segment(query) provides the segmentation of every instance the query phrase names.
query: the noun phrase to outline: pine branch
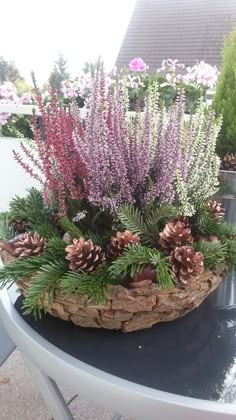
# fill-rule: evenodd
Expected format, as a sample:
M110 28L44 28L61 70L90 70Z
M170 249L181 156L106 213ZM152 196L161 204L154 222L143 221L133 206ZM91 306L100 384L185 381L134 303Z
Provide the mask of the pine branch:
M79 238L84 236L78 227L66 217L65 217L61 219L60 220L59 222L63 230L69 233L70 233L73 238Z
M4 288L6 285L11 284L18 280L31 276L35 274L40 270L42 266L51 262L55 261L55 256L51 254L45 254L35 257L31 257L23 259L17 259L9 263L5 266L0 269L0 289Z
M113 262L109 269L112 278L124 278L127 276L133 277L136 272L140 272L146 264L151 264L155 269L157 273L157 282L164 288L169 288L173 287L173 281L172 272L167 262L167 259L161 256L160 252L156 249L146 247L137 245L129 245L122 256Z
M212 242L204 241L204 240L193 244L194 249L196 252L200 252L203 254L204 258L204 265L205 269L208 269L213 270L218 268L226 263L228 253L227 246L226 244L222 244L221 242Z
M47 253L51 255L55 259L59 258L63 258L66 256L66 252L65 249L68 244L64 241L58 238L53 238L49 240L47 244Z
M29 230L34 233L35 232L39 233L40 235L41 236L47 238L45 239L55 238L59 238L60 234L58 230L51 224L53 223L48 223L36 224L28 223L27 225Z
M50 262L42 266L41 267L39 272L35 276L31 277L30 286L27 291L23 306L26 315L31 313L36 317L34 318L41 317L42 310L46 311L46 309L51 307L52 303L53 303L54 293L59 281L68 269L68 264L64 261L60 261L56 262Z
M118 212L118 216L122 224L127 229L140 236L141 238L145 243L150 242L152 235L148 229L148 228L144 220L144 218L139 209L135 208L132 206L125 204L119 208Z
M114 283L108 271L107 265L104 265L94 273L90 274L70 272L70 271L65 274L60 281L59 288L62 293L65 294L65 298L72 295L74 293L80 295L87 296L88 302L93 299L99 304L103 303L105 299L105 294L107 290L108 285Z
M5 242L6 242L11 239L15 236L15 232L13 227L10 225L9 220L9 213L7 212L4 212L0 213L0 239L1 239Z
M17 196L13 198L10 204L10 214L14 219L18 219L25 220L31 229L36 225L47 224L51 224L51 210L44 202L42 197L41 192L34 188L31 188L28 192L27 197L23 198Z
M149 231L153 233L153 237L154 235L156 239L159 237L159 231L163 228L167 221L174 219L178 217L178 211L174 206L170 205L163 205L159 207L154 207L149 210L147 209L145 220L147 226Z

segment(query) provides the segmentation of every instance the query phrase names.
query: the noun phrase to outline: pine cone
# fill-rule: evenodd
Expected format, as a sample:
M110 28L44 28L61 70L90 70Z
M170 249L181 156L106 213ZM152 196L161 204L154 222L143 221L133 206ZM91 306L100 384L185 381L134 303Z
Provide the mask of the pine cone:
M13 255L11 256L24 258L25 257L36 256L43 252L46 244L45 238L41 237L36 231L33 235L31 232L26 232L26 233L18 235L13 239L9 241L4 244L3 249Z
M147 264L140 272L136 272L134 276L127 285L131 288L137 288L151 285L152 283L156 283L157 275L156 271L152 265L151 264Z
M111 260L113 260L119 257L123 254L124 250L129 244L138 245L140 244L140 238L138 235L134 234L129 230L125 230L124 232L117 232L116 236L111 238L111 242L110 243L107 247L107 258Z
M191 246L184 246L178 247L172 251L170 256L169 261L172 267L172 270L176 279L181 283L187 284L186 283L193 278L195 278L204 272L204 258L202 252L195 252Z
M13 230L19 233L19 234L22 233L26 232L26 225L25 221L24 221L21 219L15 219L11 218L9 221L10 225L15 229Z
M215 201L209 201L208 203L208 207L210 212L213 216L216 219L220 221L220 220L224 219L225 214L225 210L219 202Z
M234 171L236 171L236 154L227 154L223 159L221 163L221 166L223 170Z
M60 221L63 216L59 213L53 213L55 214L51 214L50 219L51 217L51 221L54 226L58 228L61 228Z
M101 247L93 244L92 240L85 241L82 237L78 240L73 238L73 243L65 248L67 253L66 259L70 261L69 267L71 270L76 272L81 270L85 272L90 273L96 270L105 260L105 253L102 252Z
M166 223L164 230L159 234L160 236L159 243L162 247L166 253L168 253L173 249L179 246L182 246L193 242L193 237L191 231L191 229L189 223L186 226L185 222L178 220L174 220Z
M194 242L197 242L205 240L205 241L212 242L220 242L219 236L218 238L216 235L204 235L198 234L194 236Z

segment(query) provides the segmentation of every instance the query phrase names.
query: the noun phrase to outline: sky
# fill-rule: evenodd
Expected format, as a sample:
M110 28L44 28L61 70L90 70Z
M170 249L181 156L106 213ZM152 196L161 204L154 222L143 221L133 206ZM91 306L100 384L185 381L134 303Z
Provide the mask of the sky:
M130 18L135 4L135 0L40 0L36 2L29 0L9 0L1 1L0 14L0 54L7 60L13 60L26 80L30 82L30 72L34 70L38 83L42 83L48 79L54 61L61 51L68 61L68 67L73 77L81 70L85 61L94 61L100 54L109 70L113 67Z

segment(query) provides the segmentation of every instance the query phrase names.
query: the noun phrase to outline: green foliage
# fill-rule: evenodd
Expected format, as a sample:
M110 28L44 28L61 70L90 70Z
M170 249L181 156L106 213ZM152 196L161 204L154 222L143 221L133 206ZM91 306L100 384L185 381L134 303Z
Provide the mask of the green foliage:
M154 267L157 273L157 283L161 285L164 288L169 288L173 287L173 274L168 264L167 259L163 257L157 249L155 249L137 245L128 246L123 255L112 263L109 270L113 278L124 278L127 276L133 277L136 272L140 272L144 267L145 265L150 264Z
M77 238L83 237L83 235L80 229L71 221L70 221L68 217L62 217L64 218L60 219L60 224L63 230L66 232L70 233L73 238Z
M55 262L50 262L41 266L39 271L35 275L31 277L30 286L27 290L26 297L24 301L23 307L25 310L24 314L28 314L32 313L36 318L41 316L41 312L52 305L55 289L57 286L59 281L64 274L68 269L68 264L64 261L59 261ZM46 305L45 302L45 297L46 299Z
M86 295L89 301L93 299L95 300L97 304L103 303L105 298L105 294L107 290L108 285L113 282L109 274L107 265L104 265L92 274L86 274L81 271L77 273L73 272L67 272L62 278L59 285L59 288L62 293L65 294L65 298L69 296L74 293L78 295Z
M206 269L213 270L224 265L225 265L228 253L227 246L226 244L222 244L221 242L212 242L204 241L204 240L193 244L194 250L197 252L201 252L204 256L204 268Z
M218 141L217 151L221 157L222 157L228 153L236 153L236 117L235 119L236 111L236 28L226 39L222 55L222 64L221 73L217 84L215 98L214 96L213 106L218 116L223 115L223 121Z
M43 200L41 193L36 188L31 188L26 198L21 198L17 196L11 201L10 206L10 216L14 219L18 219L26 221L27 229L33 232L38 232L42 236L48 238L54 237L60 235L56 228L52 225L52 221L51 216L53 209L46 205Z
M33 139L33 132L31 126L31 118L30 116L20 115L11 114L6 124L2 126L2 135L8 137Z
M57 259L63 258L66 256L66 252L65 249L67 245L67 243L60 239L55 237L48 240L47 245L47 250L46 248L47 254L48 254L52 256L52 258Z
M231 270L235 270L236 268L236 241L235 239L233 240L227 240L226 243L227 248L226 263L227 267L231 269Z
M2 238L3 242L6 242L11 239L15 236L15 233L13 228L9 222L9 213L7 212L4 212L0 213L0 241Z
M16 67L14 63L15 62L9 61L11 62L6 61L1 55L0 57L0 84L1 84L8 81L14 83L18 80L22 80L23 79L19 71Z
M37 273L44 265L55 261L55 256L52 254L43 254L36 257L31 257L23 259L16 259L9 263L0 270L0 288L4 288L7 284L11 284L18 280L31 276Z
M67 61L62 53L60 53L54 64L54 66L49 78L49 82L52 89L54 89L58 91L59 97L61 94L61 82L69 79L70 74L67 70Z
M159 207L147 208L144 214L137 208L125 204L119 208L118 216L123 226L127 229L131 230L134 234L138 234L141 238L141 241L146 244L157 244L159 237L159 232L163 227L167 220L173 219L178 216L178 212L176 208L170 205L166 205Z

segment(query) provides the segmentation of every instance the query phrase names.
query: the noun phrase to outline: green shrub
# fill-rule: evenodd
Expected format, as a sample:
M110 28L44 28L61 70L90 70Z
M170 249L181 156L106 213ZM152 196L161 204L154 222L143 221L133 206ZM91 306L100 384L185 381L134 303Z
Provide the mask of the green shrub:
M222 54L222 64L221 73L217 84L215 98L214 96L213 106L218 116L222 114L223 120L222 125L218 140L217 149L218 154L222 157L229 153L233 153L236 154L236 27L233 32L226 38Z

